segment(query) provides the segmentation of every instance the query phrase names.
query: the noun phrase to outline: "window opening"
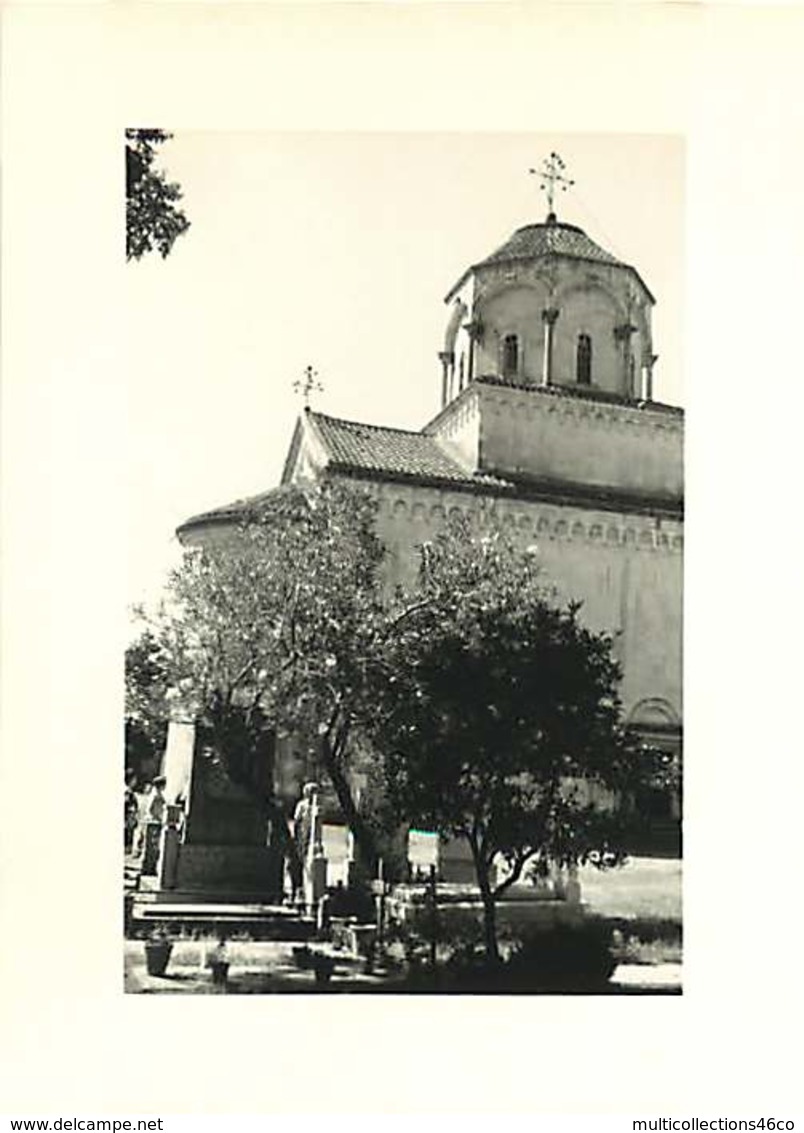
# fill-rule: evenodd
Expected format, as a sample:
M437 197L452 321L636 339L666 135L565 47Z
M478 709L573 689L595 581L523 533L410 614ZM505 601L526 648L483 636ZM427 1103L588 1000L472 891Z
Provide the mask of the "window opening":
M513 376L517 374L519 369L519 349L518 338L516 334L507 334L503 340L503 376Z
M576 379L577 383L587 385L591 384L592 352L592 344L591 337L586 334L580 334L578 338L576 369Z

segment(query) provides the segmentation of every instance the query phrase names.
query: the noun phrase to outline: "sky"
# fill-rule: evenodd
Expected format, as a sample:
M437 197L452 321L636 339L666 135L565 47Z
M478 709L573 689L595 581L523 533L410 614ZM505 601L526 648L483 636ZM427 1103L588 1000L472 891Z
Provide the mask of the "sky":
M155 255L126 266L128 426L130 451L129 602L154 603L168 568L181 554L172 532L188 516L277 484L301 402L292 385L310 363L325 387L312 406L335 416L417 430L437 412L440 381L439 351L448 311L443 299L463 270L502 244L517 227L545 219L546 199L530 170L556 149L576 184L556 197L558 217L583 228L591 238L638 270L654 295L655 397L679 405L683 400L684 141L678 135L364 132L179 131L160 149L159 164L184 188L183 206L192 226L165 261Z

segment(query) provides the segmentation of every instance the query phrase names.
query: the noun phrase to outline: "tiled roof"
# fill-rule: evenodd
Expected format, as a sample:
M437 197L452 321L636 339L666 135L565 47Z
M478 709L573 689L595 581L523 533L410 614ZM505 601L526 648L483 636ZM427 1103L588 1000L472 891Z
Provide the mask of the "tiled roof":
M402 477L454 483L502 486L504 481L481 474L471 474L443 450L433 437L420 433L338 419L318 413L308 412L307 418L327 451L329 467L335 470L384 474L397 478Z
M461 490L476 491L607 509L680 514L684 504L681 497L659 496L517 475L469 472L445 451L431 435L340 419L306 410L305 420L324 449L326 469L346 475L447 486ZM257 508L281 488L230 503L192 517L179 527L178 534L197 526L230 522ZM573 391L538 389L539 395L570 396ZM638 408L680 411L650 403ZM485 377L477 381L492 384L503 384L501 380Z
M516 230L508 240L488 256L476 263L464 273L445 298L449 302L462 286L473 270L496 264L523 262L553 254L588 262L619 266L631 272L638 280L652 302L653 296L634 267L619 259L594 242L582 229L574 225L558 221L551 215L545 223L526 225Z
M368 474L383 478L450 485L463 488L509 488L508 482L498 477L481 473L473 475L441 449L437 442L429 435L335 418L307 410L306 418L325 449L327 469L353 475ZM236 520L269 499L278 489L272 489L267 492L232 502L191 517L178 528L179 536L184 529Z
M485 264L535 258L551 253L602 263L623 265L621 261L595 243L577 226L554 221L542 224L529 225L518 229L503 245L480 263Z
M217 521L228 521L239 518L247 513L257 509L271 498L280 489L274 488L250 497L242 498L202 513L197 514L184 521L178 528L178 532L191 527Z

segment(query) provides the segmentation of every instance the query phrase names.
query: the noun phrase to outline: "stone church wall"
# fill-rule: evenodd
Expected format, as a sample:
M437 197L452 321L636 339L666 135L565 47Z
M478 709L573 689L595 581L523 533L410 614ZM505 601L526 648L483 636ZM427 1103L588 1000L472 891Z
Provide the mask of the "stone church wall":
M555 325L554 335L552 380L556 384L574 384L577 380L577 344L580 333L588 335L592 344L591 367L591 385L595 388L627 396L631 392L626 378L623 352L615 338L614 328L619 323L619 312L610 293L600 286L588 284L576 286L566 294L559 308L560 313Z
M502 342L507 334L517 334L519 344L519 364L516 376L518 380L535 385L540 383L543 365L544 337L542 311L548 304L548 291L543 281L535 281L527 286L513 284L505 285L488 297L480 310L485 333L478 347L475 369L476 375L503 373Z
M417 548L442 529L450 513L468 514L480 521L484 513L495 516L514 530L524 545L537 545L546 576L562 599L583 601L582 618L591 629L616 634L615 652L624 669L622 696L626 716L642 701L660 701L667 704L678 719L682 714L682 569L683 523L679 520L578 506L560 505L410 484L368 480L355 483L378 500L378 533L389 553L384 571L388 587L415 585L418 563ZM208 545L225 541L232 529L226 525L205 525L184 534L184 543ZM516 414L508 414L509 429L515 434ZM573 445L571 433L564 433L568 447Z
M435 435L444 449L470 472L476 468L480 439L480 419L478 411L478 386L473 386L466 390L460 399L449 404L425 430Z
M480 385L479 467L484 470L562 479L576 483L682 496L683 489L683 422L679 416L657 410L601 403L536 391Z
M371 490L379 499L378 532L388 550L387 585L414 585L418 566L417 547L435 536L451 513L466 513L482 522L483 512L494 515L510 526L524 545L537 545L547 581L555 585L559 598L583 601L582 618L591 629L616 634L615 652L625 671L621 694L626 714L643 700L658 699L669 704L680 718L682 709L681 647L682 643L681 610L683 532L681 521L615 512L493 497L400 484L371 485Z
M475 358L474 376L502 373L501 343L506 334L517 334L520 345L519 381L539 386L542 379L545 335L542 313L548 307L559 311L553 334L552 384L574 384L577 379L577 347L579 334L588 334L592 343L591 387L627 396L632 395L631 380L626 368L622 344L616 340L615 328L627 323L634 327L629 349L634 357L634 381L638 383L643 356L651 353L650 298L628 268L559 258L551 262L486 265L478 268L472 314L484 327Z

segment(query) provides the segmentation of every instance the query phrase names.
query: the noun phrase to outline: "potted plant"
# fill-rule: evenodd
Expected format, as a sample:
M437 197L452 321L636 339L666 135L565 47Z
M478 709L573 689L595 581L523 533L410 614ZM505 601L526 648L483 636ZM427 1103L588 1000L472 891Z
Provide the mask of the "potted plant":
M158 976L164 975L172 952L172 943L164 929L155 927L145 945L145 949L147 970L149 975Z
M314 974L316 984L323 985L328 984L335 968L335 960L332 956L324 954L320 954L314 957Z
M293 954L296 965L302 970L313 970L316 984L328 984L335 968L335 960L333 956L327 953L312 949L306 945L293 947Z

